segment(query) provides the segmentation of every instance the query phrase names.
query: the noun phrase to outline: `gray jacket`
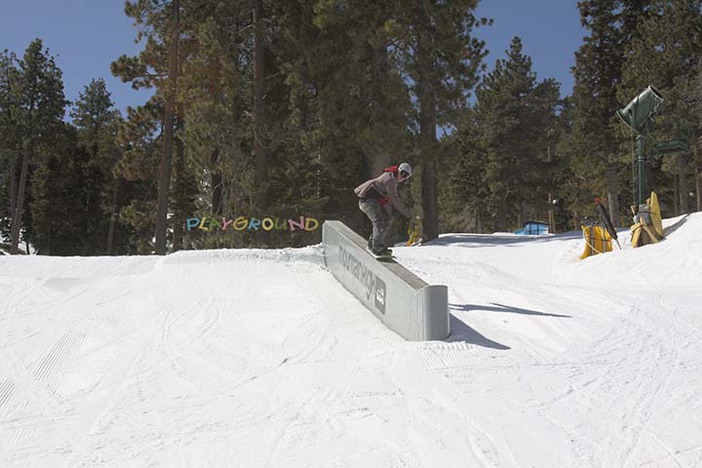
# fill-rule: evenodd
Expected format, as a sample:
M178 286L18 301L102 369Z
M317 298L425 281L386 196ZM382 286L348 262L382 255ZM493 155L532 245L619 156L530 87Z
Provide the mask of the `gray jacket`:
M392 172L385 172L376 178L366 181L354 189L354 193L361 199L367 198L369 193L373 193L373 189L381 196L380 203L384 206L388 213L392 213L392 209L394 208L407 218L411 217L411 212L402 201L399 196L397 189L399 182ZM382 203L384 197L388 203Z

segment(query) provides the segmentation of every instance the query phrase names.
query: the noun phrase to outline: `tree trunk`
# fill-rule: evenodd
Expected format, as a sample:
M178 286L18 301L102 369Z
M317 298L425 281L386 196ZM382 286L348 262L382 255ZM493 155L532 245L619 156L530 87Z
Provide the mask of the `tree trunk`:
M107 255L111 257L114 253L114 239L117 216L117 204L119 192L119 180L115 177L113 180L112 194L110 208L110 216L108 228L107 249Z
M188 194L185 185L185 166L184 145L180 138L175 138L176 148L175 171L176 198L173 230L172 251L175 252L183 249L184 227L186 214L185 210L187 206L187 198ZM178 125L180 131L182 126Z
M549 232L551 234L556 234L555 217L555 213L553 201L553 194L549 190L548 197L548 201L547 199L548 207L547 214L548 218Z
M174 116L177 85L179 26L179 0L173 0L172 7L171 43L169 47L168 86L165 109L162 148L159 170L159 177L155 242L155 254L160 255L166 255L166 247L168 206L172 157L172 144L174 128Z
M676 172L673 176L673 216L678 216L680 212L679 207L680 201L679 184L678 175Z
M15 155L12 159L10 170L10 220L14 219L17 205L18 178L18 166L20 163Z
M678 185L677 185L679 197L679 214L684 214L689 212L688 196L689 192L689 185L687 176L688 156L687 154L681 154L676 162L677 166Z
M423 214L423 237L425 242L438 238L438 191L437 186L438 168L436 150L436 126L437 122L436 107L436 98L432 80L432 48L431 39L426 29L427 25L422 25L418 37L417 52L419 71L418 79L420 138L420 156L422 164L421 179L422 185L421 190Z
M220 151L218 147L217 149L212 150L210 158L211 168L212 202L212 214L218 216L223 215L223 180L222 173L219 166Z
M254 100L253 113L254 125L254 150L256 161L256 187L257 191L256 206L260 217L266 216L267 207L267 173L268 157L265 142L265 123L264 106L265 78L265 52L262 11L262 0L253 0L254 49ZM264 245L268 243L268 233L260 229L257 233L257 239Z
M607 201L610 217L615 226L619 226L619 220L620 216L619 211L618 193L617 172L617 168L615 163L609 162L607 166Z
M695 151L696 162L695 169L695 177L696 199L696 211L702 211L702 150L699 148L702 143L702 136L696 140Z
M20 177L17 192L17 199L11 222L11 240L10 253L14 255L19 254L19 249L20 231L22 222L25 200L27 182L29 166L29 161L32 155L33 150L29 148L22 157L22 162L20 172Z

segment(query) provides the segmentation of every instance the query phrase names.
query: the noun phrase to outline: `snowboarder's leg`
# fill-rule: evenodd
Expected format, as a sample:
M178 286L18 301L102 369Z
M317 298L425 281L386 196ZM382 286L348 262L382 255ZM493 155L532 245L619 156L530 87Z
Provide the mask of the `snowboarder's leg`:
M370 248L372 252L379 252L385 250L384 235L387 229L387 223L382 213L382 209L377 200L371 199L369 200L359 200L359 207L368 217L372 223L373 229L371 237Z
M388 213L385 208L381 207L380 212L382 220L382 224L380 236L380 243L384 246L388 246L392 245L391 239L392 223L392 217Z

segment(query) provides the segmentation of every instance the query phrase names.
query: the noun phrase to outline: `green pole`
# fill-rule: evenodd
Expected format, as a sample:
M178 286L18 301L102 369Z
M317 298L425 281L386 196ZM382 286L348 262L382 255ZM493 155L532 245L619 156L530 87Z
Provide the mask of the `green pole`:
M637 168L637 204L636 209L638 210L641 204L645 203L647 187L646 172L645 143L645 133L639 133L636 138Z

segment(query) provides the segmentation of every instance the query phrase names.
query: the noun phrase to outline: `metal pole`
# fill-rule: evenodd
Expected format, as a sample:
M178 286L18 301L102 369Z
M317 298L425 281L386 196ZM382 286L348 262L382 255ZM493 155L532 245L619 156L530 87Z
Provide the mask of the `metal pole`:
M645 145L645 137L644 133L639 133L636 138L637 166L637 212L640 205L646 202L646 191L647 187L646 174Z

